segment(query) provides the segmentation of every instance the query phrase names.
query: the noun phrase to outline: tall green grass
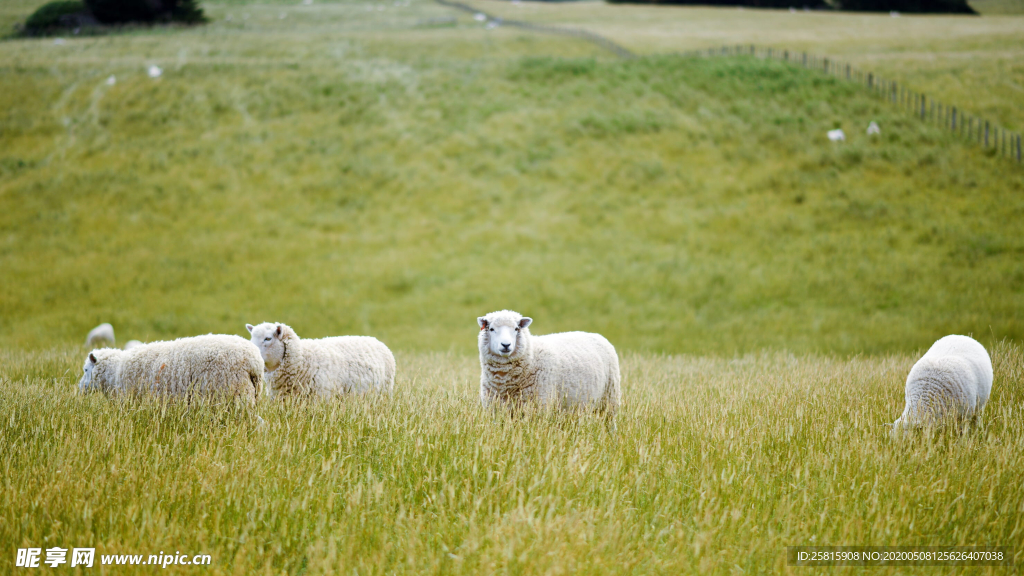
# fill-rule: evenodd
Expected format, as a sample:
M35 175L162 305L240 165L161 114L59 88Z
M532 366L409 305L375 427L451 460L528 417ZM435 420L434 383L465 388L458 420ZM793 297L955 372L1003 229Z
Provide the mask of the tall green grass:
M203 573L516 574L565 573L644 574L785 572L786 545L1017 545L1022 539L1022 425L1024 357L1019 344L994 346L995 383L983 427L963 436L941 432L894 444L882 423L894 420L902 409L902 382L916 356L903 354L850 358L765 353L728 359L632 354L623 355L624 405L615 435L609 435L598 415L574 420L543 416L514 420L482 410L476 400L479 367L472 356L431 353L401 354L394 398L354 398L315 404L261 402L262 428L204 411L75 395L80 359L76 350L0 353L0 471L0 539L10 547L0 556L0 571L11 569L15 547L95 547L98 554L210 553L213 562ZM153 567L107 569L117 573L150 573ZM922 573L921 569L877 569L878 574ZM196 567L175 567L170 572L193 574Z

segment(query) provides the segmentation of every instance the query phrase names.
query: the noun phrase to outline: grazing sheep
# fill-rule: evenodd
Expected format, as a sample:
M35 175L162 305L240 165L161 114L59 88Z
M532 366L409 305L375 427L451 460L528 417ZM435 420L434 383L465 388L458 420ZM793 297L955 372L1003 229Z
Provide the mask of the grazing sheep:
M211 397L237 397L254 402L262 390L263 363L258 351L249 341L234 335L207 335L139 345L129 351L107 348L94 350L88 356L83 367L84 373L79 385L80 392L100 391L109 396L150 393L169 396L182 396L190 399L195 395Z
M92 348L105 344L112 346L115 344L115 339L114 330L111 324L107 323L103 323L92 329L88 334L85 346Z
M865 133L870 136L875 135L880 135L881 131L879 125L875 121L871 121Z
M129 340L125 345L123 349L126 351L137 347L142 345L144 344L140 341L136 340Z
M533 320L514 311L502 310L478 318L479 331L478 340L481 368L480 401L486 406L496 402L513 407L529 402L565 410L596 409L605 413L610 427L614 429L614 417L621 400L619 363L616 351L612 344L599 334L580 332L566 332L533 337L527 329Z
M827 134L829 140L833 142L845 141L845 135L842 129L836 129L832 130L829 130Z
M980 415L990 395L993 378L993 371L990 358L984 347L973 338L959 335L949 335L935 342L927 352L911 369L905 385L905 408L901 416L893 425L894 436L900 430L940 424L947 418L953 417L958 423L968 419L976 420Z
M318 339L300 339L290 326L278 323L263 323L256 326L246 324L247 328L264 361L267 379L273 394L287 396L333 396L352 393L381 392L389 393L393 390L396 367L395 359L388 347L375 338L364 336L347 336Z

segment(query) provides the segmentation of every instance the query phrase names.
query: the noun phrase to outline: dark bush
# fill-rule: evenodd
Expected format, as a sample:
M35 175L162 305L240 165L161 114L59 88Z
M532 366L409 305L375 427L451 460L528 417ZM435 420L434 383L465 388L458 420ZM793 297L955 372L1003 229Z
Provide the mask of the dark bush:
M857 11L924 13L955 13L972 14L977 13L963 0L833 0L829 2L822 0L608 0L612 2L660 4L688 4L726 6L743 6L767 8L785 8L789 7L823 9L836 7L842 10Z
M977 14L967 3L966 0L839 0L840 9L852 11L868 11L883 12L894 11L910 13L950 13Z
M85 25L95 25L96 21L82 2L75 0L58 1L45 4L34 12L27 20L25 26L27 33L36 34L57 29L79 27Z
M662 4L667 5L743 6L766 8L774 8L803 7L819 9L829 7L824 0L608 0L614 3Z
M115 24L135 22L164 22L173 21L187 23L199 23L206 20L197 0L85 0L86 4L100 22L108 24Z

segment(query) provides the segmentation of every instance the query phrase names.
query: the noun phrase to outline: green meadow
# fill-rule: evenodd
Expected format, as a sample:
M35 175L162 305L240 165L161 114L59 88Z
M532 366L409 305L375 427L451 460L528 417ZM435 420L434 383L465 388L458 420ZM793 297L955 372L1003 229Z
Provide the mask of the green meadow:
M536 333L576 329L601 331L622 349L675 353L744 353L763 349L847 353L915 350L950 332L974 334L984 341L1023 337L1024 269L1019 223L1024 207L1024 173L1018 166L917 121L852 84L778 63L746 58L705 60L666 56L617 61L589 43L467 23L440 28L423 25L451 13L433 3L368 12L359 4L318 7L217 6L221 19L207 27L54 41L24 40L3 42L0 239L2 342L32 348L80 342L90 327L109 320L123 339L151 340L207 332L242 333L245 322L283 321L310 338L341 333L372 333L399 350L472 350L476 315L508 307L537 318ZM850 136L841 146L828 142L824 132L841 126ZM880 138L864 134L871 120L883 127ZM165 71L156 81L145 74L153 63Z
M434 2L203 3L213 22L198 28L129 29L101 36L3 40L0 44L0 538L0 571L13 570L15 548L96 546L98 554L210 553L212 574L380 573L637 574L800 572L784 565L788 545L1010 545L1024 553L1024 485L1020 483L1024 363L1024 168L889 106L859 86L779 62L743 57L699 59L657 53L705 46L657 40L674 19L704 21L707 35L749 28L760 11L478 2L486 11L597 30L643 55L624 61L585 41L483 24ZM264 427L200 409L77 396L85 334L99 322L112 322L120 344L208 333L244 334L245 322L284 321L304 337L367 333L395 350L399 372L393 399L354 398L319 404L259 402ZM534 317L533 332L600 331L621 351L624 407L612 436L598 418L567 419L541 414L513 421L477 407L476 317L503 307ZM990 349L997 375L983 424L961 436L946 430L894 444L883 425L900 415L905 374L927 345L947 333L972 334ZM1021 16L893 18L953 41L949 53L982 69L1016 65L967 48L982 24L1012 36ZM973 88L940 95L1020 130L1013 77L978 74ZM930 86L895 46L902 29L889 27L891 51L866 38L862 54L885 52L893 79ZM25 18L40 2L12 1L0 6L0 24ZM826 30L864 17L827 13ZM843 128L847 142L829 143L826 131ZM888 568L877 573L924 572L935 568Z

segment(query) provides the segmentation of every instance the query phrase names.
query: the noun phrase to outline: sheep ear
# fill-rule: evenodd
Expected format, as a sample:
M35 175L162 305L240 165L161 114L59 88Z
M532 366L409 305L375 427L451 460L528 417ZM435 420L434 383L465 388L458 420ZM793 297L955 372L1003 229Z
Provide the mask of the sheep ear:
M532 318L527 317L523 317L519 322L519 326L522 330L523 329L527 328L531 323L532 325Z
M94 354L90 352L89 357L89 361L95 364L96 362L97 364L97 360Z
M275 336L278 338L280 338L282 334L282 329L281 325L277 325L276 331L275 332Z
M246 328L250 334L251 334L254 328L254 326L250 324L246 324Z
M480 328L480 330L482 330L486 329L489 325L489 323L486 317L478 317L478 324Z

